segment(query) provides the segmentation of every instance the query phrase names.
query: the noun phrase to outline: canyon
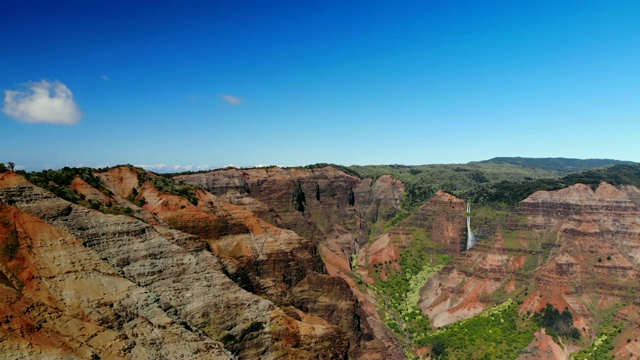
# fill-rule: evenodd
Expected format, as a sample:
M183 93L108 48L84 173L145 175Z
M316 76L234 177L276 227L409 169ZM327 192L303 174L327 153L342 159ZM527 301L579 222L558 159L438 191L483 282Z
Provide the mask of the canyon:
M10 359L49 358L53 359L132 358L396 359L437 357L437 347L430 337L506 304L514 304L517 316L528 322L548 304L571 313L580 341L556 336L537 327L518 358L566 359L591 345L614 323L616 328L611 354L624 360L640 357L640 301L640 191L636 186L602 183L595 187L578 183L558 190L534 192L515 205L475 204L469 209L466 200L441 190L415 208L406 207L407 184L389 174L365 178L344 168L324 165L304 168L227 169L166 177L130 166L120 166L71 177L70 181L28 181L28 176L10 171L0 173L0 326L0 352ZM468 218L478 241L468 250Z

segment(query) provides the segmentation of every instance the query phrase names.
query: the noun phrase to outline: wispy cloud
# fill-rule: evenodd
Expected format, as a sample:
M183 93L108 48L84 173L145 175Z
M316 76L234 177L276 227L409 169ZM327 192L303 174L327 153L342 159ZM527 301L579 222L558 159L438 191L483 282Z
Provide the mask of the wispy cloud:
M167 170L169 166L167 164L163 164L162 163L158 164L137 164L134 166L142 168L146 170L153 171L165 171Z
M205 164L199 165L191 165L193 164L185 165L169 165L161 163L159 164L152 164L134 165L149 171L160 172L173 172L194 171L198 171L212 169L210 165Z
M5 90L4 105L3 112L10 117L16 120L29 123L45 123L71 125L78 123L83 115L75 101L72 92L68 89L66 85L58 81L50 82L42 80L39 82L32 82L24 84L16 90Z
M204 164L206 165L175 165L171 168L175 171L196 171L207 170L213 168L209 165Z
M225 101L230 104L235 105L239 105L243 103L244 101L244 99L232 95L224 94L220 94L220 97Z
M101 75L101 79L106 80L104 81L108 81L111 79L106 75Z

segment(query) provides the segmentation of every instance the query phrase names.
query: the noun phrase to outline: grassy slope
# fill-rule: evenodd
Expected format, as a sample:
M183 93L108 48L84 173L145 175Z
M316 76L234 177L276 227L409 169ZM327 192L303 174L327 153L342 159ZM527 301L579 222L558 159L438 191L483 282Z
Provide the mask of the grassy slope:
M509 164L477 163L467 164L442 164L409 166L401 165L390 165L350 166L349 168L366 177L372 177L376 178L384 174L390 174L406 183L426 182L433 184L447 184L458 190L467 188L481 182L495 182L505 180L518 180L559 177L561 173L554 170L538 169Z
M515 165L552 170L569 173L570 172L582 171L595 168L623 164L634 164L634 162L609 159L592 159L556 158L533 158L511 157L498 157L487 160L478 162L479 163L511 164Z

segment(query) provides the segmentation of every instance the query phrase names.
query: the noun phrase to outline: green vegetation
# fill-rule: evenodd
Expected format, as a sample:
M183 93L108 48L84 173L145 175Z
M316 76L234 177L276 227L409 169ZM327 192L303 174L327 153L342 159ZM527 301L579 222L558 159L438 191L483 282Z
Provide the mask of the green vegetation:
M136 188L132 188L132 192L131 193L127 198L128 201L140 207L143 207L146 203L146 202L145 198L139 195L139 193Z
M147 181L151 181L159 191L184 197L193 205L198 205L197 195L197 191L199 188L197 185L189 184L179 181L174 180L169 176L165 174L158 176L153 176L151 172L141 171L138 175L139 186L141 186Z
M570 174L560 178L534 179L526 181L501 181L497 183L485 184L475 188L462 195L465 198L472 199L473 202L478 203L497 202L509 204L514 204L523 200L535 191L542 190L556 190L564 188L580 183L591 185L592 188L596 188L600 183L605 182L614 185L621 185L625 184L629 185L640 186L640 164L632 165L616 165L602 169L596 169Z
M497 157L491 159L478 162L482 163L510 164L527 167L554 170L564 172L571 172L582 171L600 167L622 164L634 164L630 161L624 161L609 159L586 159L560 158L533 158L511 157Z
M394 227L409 216L411 213L407 211L403 210L401 210L397 213L398 214L386 222L384 224L382 228L382 233L383 233L389 230Z
M93 187L101 191L109 196L112 195L111 191L104 187L98 178L94 176L94 172L103 171L106 169L98 170L86 167L80 168L75 168L65 167L58 170L46 170L39 172L34 172L28 173L21 171L19 173L32 183L54 193L57 196L78 205L101 211L105 213L116 214L127 214L131 213L131 209L127 207L122 207L108 203L104 204L98 201L90 200L86 199L84 195L80 194L71 188L72 182L77 176ZM71 207L67 207L62 215L67 215L71 213Z
M86 167L76 168L65 167L57 170L45 170L38 172L27 172L19 170L18 173L35 185L52 192L57 196L76 204L110 214L132 214L133 210L128 207L122 207L109 202L102 202L88 199L71 188L71 184L77 176L96 189L111 197L113 193L103 185L94 173L106 171L110 168L96 169ZM159 176L129 165L124 165L130 167L137 173L139 186L150 180L159 191L184 197L192 204L197 205L197 186L176 181L167 176ZM141 207L147 202L138 193L137 189L132 189L132 193L128 197L129 201Z
M490 203L478 206L477 206L472 209L472 223L476 236L488 237L496 233L500 229L511 228L515 228L522 220L518 218L514 213L515 206L498 203Z
M75 168L65 167L58 170L45 170L38 172L22 173L25 178L33 184L44 188L52 192L58 196L64 199L77 204L81 203L84 199L78 193L71 189L70 185L75 178L79 177L93 187L109 194L111 193L103 186L98 178L93 173L99 170L85 167L81 168Z
M588 360L592 359L605 360L614 360L615 356L611 352L614 348L614 342L615 338L621 329L620 323L615 325L607 325L600 328L598 332L599 334L592 345L571 356L571 360Z
M9 171L15 171L15 163L14 163L10 161L6 163L8 164L2 163L0 163L0 173L1 173Z
M400 270L393 263L375 264L373 274L377 281L371 286L379 299L382 312L385 314L385 322L399 337L409 344L415 343L425 333L430 332L429 320L427 316L423 315L418 305L420 290L431 276L435 275L451 258L447 255L443 254L440 245L430 240L421 228L413 233L413 239L407 248L401 251ZM382 271L386 274L387 280L381 279Z
M421 337L417 343L421 346L431 346L433 359L516 359L527 345L534 339L534 333L540 328L536 323L525 316L521 317L517 311L517 305L513 300L509 299L503 303L475 317L449 325L434 333Z
M540 312L535 314L533 319L542 327L546 328L549 335L555 338L560 337L565 338L569 338L577 340L580 338L580 331L573 326L573 316L566 307L562 313L549 303Z
M101 191L108 196L112 195L111 191L104 187L100 181L94 174L96 172L105 171L108 169L78 168L65 167L57 170L46 170L38 172L31 172L17 171L34 185L39 186L53 193L57 196L75 204L100 211L104 213L115 214L131 214L132 210L128 207L122 207L109 202L103 203L94 200L86 199L84 195L80 194L71 188L71 184L77 176L93 187ZM69 206L64 209L62 215L69 215L73 208Z

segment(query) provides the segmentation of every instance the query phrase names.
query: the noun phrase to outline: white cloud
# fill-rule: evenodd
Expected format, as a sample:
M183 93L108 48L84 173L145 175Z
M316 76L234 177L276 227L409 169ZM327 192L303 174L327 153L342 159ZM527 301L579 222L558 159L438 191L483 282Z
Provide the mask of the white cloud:
M191 165L184 166L180 165L175 165L171 168L174 170L186 169L187 171L192 169L193 166Z
M110 79L109 77L105 75L101 75L101 78L106 81L109 81Z
M168 167L168 165L164 164L160 163L162 164L140 164L134 165L134 166L142 168L146 170L153 171L162 171L167 169Z
M239 105L243 103L244 101L243 99L238 97L226 94L220 94L220 97L225 101L233 105Z
M198 171L211 169L213 168L209 165L205 164L201 165L193 165L189 164L191 165L177 165L173 166L173 170L178 171Z
M77 124L80 120L83 114L74 100L72 92L62 83L57 81L49 82L44 79L39 82L33 82L27 83L17 90L5 90L4 106L3 112L10 117L17 120L29 123L46 123L70 125Z
M146 165L148 164L140 165L134 165L149 171L160 172L174 172L195 171L206 170L211 169L211 166L206 164L200 165L169 165L160 163L162 164L154 164Z

